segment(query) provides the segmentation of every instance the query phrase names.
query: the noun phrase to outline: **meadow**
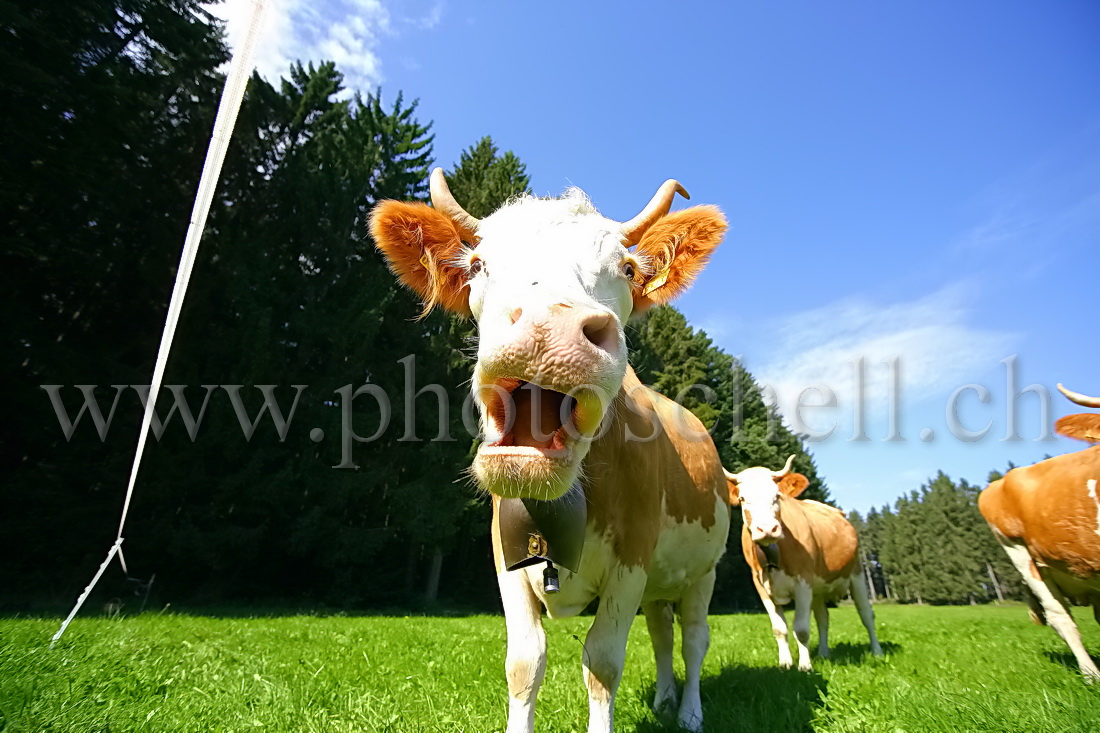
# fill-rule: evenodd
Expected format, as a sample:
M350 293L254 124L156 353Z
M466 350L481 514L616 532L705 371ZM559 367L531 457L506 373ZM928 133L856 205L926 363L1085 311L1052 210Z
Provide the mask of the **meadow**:
M142 731L499 731L506 722L503 618L496 616L218 616L156 612L135 616L78 618L53 651L48 644L58 622L53 618L0 618L0 732L49 731L91 733ZM814 660L814 673L778 669L768 623L764 614L712 615L712 645L705 664L702 689L707 731L1028 731L1093 731L1100 728L1100 691L1084 684L1066 647L1051 629L1031 625L1022 606L930 607L879 605L876 610L885 657L873 658L853 607L842 607L831 612L833 656ZM590 618L548 622L549 663L536 714L539 731L576 731L586 726L587 704L580 668L581 642ZM631 631L627 667L616 707L619 731L657 731L671 728L648 708L654 686L654 664L643 618L638 617ZM1087 612L1076 614L1089 649L1100 649L1100 629Z

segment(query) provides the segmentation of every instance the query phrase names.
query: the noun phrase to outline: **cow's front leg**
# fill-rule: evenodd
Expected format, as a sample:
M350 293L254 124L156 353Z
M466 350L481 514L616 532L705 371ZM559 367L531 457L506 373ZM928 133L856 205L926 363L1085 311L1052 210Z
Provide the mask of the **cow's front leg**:
M702 731L703 715L700 694L701 667L709 645L709 627L707 617L715 580L715 570L711 571L685 592L680 603L680 621L682 633L682 655L685 665L685 680L678 720L681 727L690 731Z
M499 572L498 581L505 615L507 635L506 671L509 694L509 708L507 733L532 733L534 726L535 703L539 687L544 676L546 661L546 640L541 615L541 604L530 586L526 573L517 570Z
M675 705L677 697L673 665L674 636L673 629L673 614L671 604L663 600L643 605L643 607L654 652L656 671L656 690L652 708L659 713L666 706Z
M788 626L783 608L777 605L768 593L761 593L761 600L768 615L772 627L772 631L778 647L779 666L783 668L790 668L793 663L788 642Z
M811 671L812 667L809 648L810 617L813 600L813 595L811 587L805 580L799 579L794 589L794 602L795 608L793 625L798 651L798 668L802 671Z
M646 573L640 568L631 569L611 568L611 577L601 595L595 619L586 637L583 655L584 676L589 696L589 733L610 733L613 729L614 703L624 664L628 633L641 601L646 581Z

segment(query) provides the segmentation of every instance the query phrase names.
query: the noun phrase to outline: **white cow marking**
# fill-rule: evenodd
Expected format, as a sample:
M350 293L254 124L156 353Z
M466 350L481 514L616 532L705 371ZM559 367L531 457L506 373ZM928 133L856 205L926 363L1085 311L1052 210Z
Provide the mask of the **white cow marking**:
M1097 479L1089 479L1087 482L1087 491L1089 496L1097 505L1097 529L1093 531L1100 537L1100 499L1097 495Z

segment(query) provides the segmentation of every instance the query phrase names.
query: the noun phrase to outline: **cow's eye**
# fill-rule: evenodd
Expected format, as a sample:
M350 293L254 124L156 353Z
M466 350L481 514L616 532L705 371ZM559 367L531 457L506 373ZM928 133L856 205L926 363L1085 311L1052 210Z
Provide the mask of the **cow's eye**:
M484 268L482 260L479 258L471 258L468 268L468 273L471 278L482 272Z
M622 268L623 275L629 280L633 281L635 277L635 267L634 262L628 261L623 263Z

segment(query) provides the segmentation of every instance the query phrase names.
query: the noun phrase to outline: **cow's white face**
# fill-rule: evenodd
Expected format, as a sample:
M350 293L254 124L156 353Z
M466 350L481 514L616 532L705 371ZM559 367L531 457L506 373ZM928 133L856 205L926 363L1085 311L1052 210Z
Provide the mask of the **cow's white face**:
M753 542L762 545L774 543L783 537L783 527L780 515L781 495L796 497L808 486L808 480L801 474L790 472L793 454L782 471L772 471L763 467L753 467L736 474L726 473L730 486L732 504L741 506L743 520Z
M597 214L579 192L571 192L562 200L527 199L511 204L483 220L478 230L480 242L469 252L469 307L479 326L478 358L472 386L481 415L483 439L472 467L481 485L502 496L560 497L574 482L591 441L621 385L628 363L623 325L633 310L633 294L642 263L624 247L620 224Z
M480 221L469 216L453 201L439 171L432 180L434 209L422 205L383 201L371 215L371 232L395 273L429 302L475 317L480 335L472 387L480 414L483 440L471 468L481 487L499 496L551 499L561 496L579 479L582 461L620 389L628 366L623 326L632 313L671 299L691 282L723 235L726 221L714 207L698 207L667 215L674 191L682 189L673 181L665 185L644 212L625 225L599 215L582 192L573 188L561 199L520 198Z

